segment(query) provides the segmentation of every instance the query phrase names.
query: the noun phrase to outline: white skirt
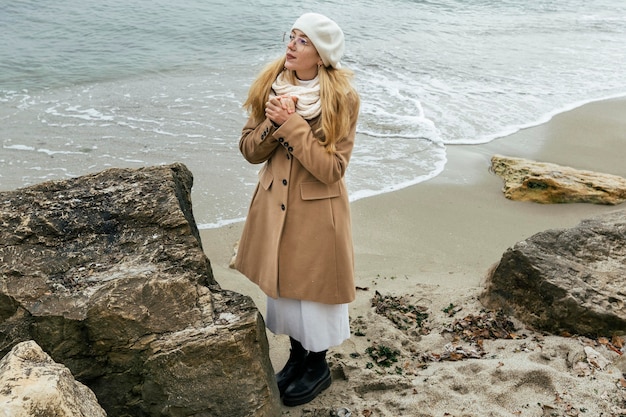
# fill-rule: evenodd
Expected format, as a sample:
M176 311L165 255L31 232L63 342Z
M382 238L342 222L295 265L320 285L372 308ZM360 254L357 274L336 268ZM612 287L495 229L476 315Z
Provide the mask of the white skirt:
M350 337L348 304L325 304L316 302L283 298L274 299L267 296L266 326L273 334L285 334L299 341L305 349L315 352L324 351L333 346L337 346Z

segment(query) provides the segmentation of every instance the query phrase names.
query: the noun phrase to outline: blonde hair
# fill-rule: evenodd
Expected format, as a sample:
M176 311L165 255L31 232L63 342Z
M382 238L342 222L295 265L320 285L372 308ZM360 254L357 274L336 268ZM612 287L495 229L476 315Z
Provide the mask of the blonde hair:
M346 138L357 118L360 104L360 98L351 83L353 72L343 68L339 69L321 66L318 72L320 83L321 115L321 131L315 131L319 141L329 153L335 153L335 144ZM281 57L265 67L251 85L247 98L243 105L253 119L258 123L262 122L265 118L265 105L269 98L272 84L283 70L288 81L295 84L296 78L294 71L284 69L285 57Z

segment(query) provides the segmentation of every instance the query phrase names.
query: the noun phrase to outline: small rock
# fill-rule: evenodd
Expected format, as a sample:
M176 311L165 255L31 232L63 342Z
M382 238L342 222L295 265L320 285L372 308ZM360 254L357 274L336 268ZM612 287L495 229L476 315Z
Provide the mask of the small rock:
M616 205L626 200L626 179L619 176L576 169L549 163L537 162L525 159L494 155L491 160L491 170L505 181L503 191L506 197L512 200L523 201L531 201L539 203L587 203Z
M20 417L31 417L35 416L46 417L106 417L106 413L98 403L95 394L85 386L75 380L71 373L65 366L56 363L33 341L26 341L16 345L0 362L0 409L3 416Z
M603 370L609 365L610 361L608 360L601 354L590 346L585 346L584 349L587 358L587 362L591 365L598 369Z

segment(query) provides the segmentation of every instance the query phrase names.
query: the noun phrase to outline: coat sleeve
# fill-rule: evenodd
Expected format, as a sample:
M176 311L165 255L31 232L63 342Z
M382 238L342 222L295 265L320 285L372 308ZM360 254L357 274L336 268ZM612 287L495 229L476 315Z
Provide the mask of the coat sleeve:
M253 164L258 164L264 162L270 158L278 146L279 142L270 134L274 132L275 128L271 121L266 118L262 123L257 123L250 117L243 129L239 144L240 151L246 160Z
M354 117L349 134L342 140L336 144L336 152L332 154L327 152L315 136L308 122L298 114L294 114L272 134L279 141L302 165L306 169L320 181L326 184L331 184L340 180L344 177L351 155L356 134L356 117Z

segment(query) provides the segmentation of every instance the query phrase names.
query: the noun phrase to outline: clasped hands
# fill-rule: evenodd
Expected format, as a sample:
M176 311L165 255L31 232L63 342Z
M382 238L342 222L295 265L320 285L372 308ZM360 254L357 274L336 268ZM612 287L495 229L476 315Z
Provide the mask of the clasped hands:
M298 100L297 96L290 96L282 95L271 98L266 104L265 114L274 124L281 126L295 111L295 107Z

